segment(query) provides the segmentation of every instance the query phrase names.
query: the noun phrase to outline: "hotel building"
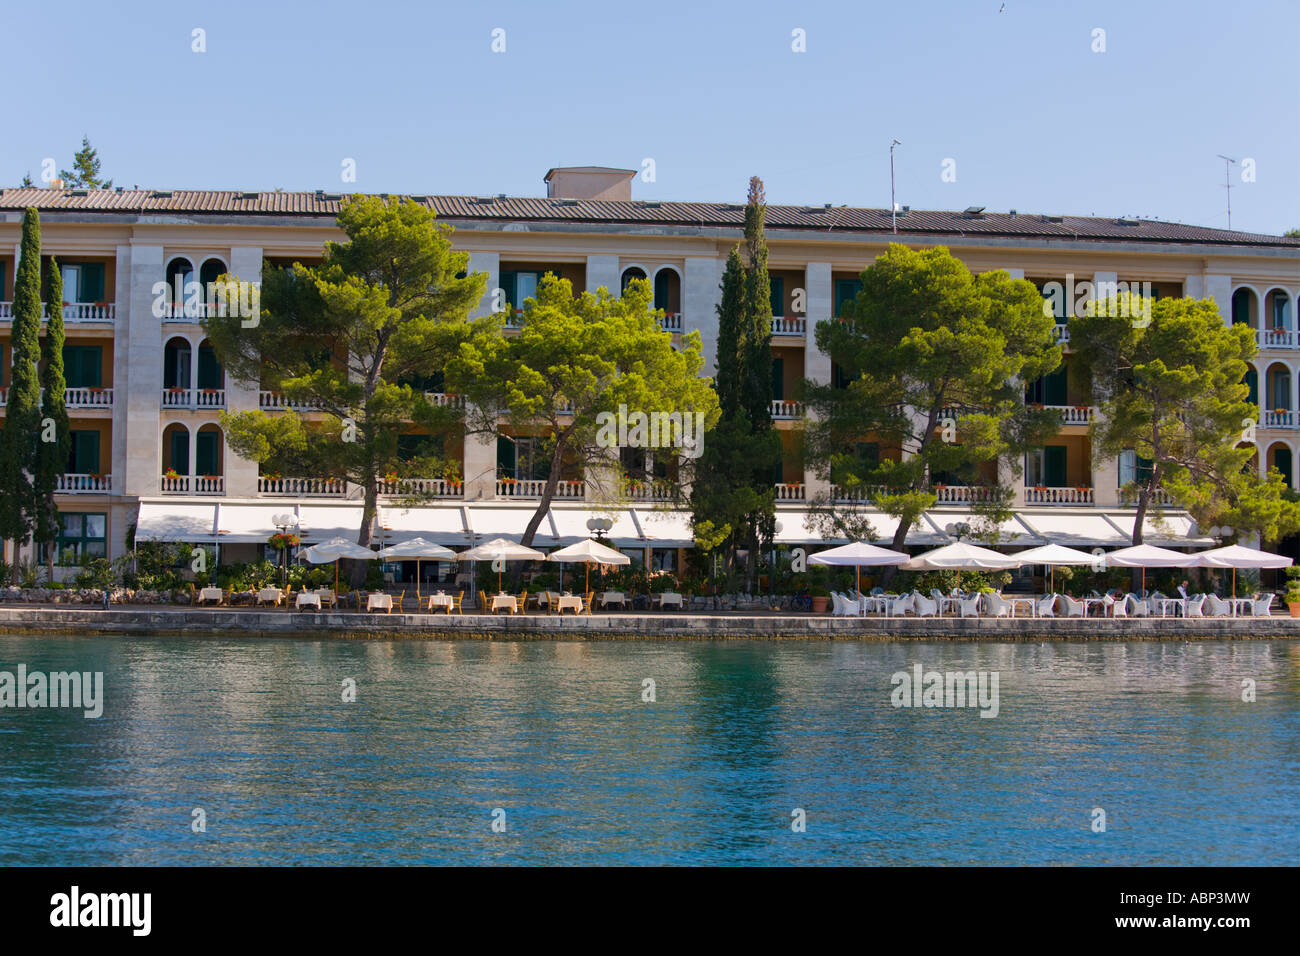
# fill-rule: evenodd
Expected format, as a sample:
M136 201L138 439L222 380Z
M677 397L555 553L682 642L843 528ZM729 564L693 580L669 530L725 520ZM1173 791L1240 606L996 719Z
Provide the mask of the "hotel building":
M60 558L123 554L131 527L139 537L219 544L222 562L259 555L280 514L294 513L305 543L357 534L361 489L302 476L269 476L228 448L218 419L222 410L280 413L290 405L280 394L229 380L204 336L199 315L177 303L155 314L156 283L207 282L226 272L257 282L264 264L318 263L325 241L345 238L336 223L341 194L119 189L0 189L0 401L10 383L12 298L24 208L40 210L44 257L56 257L64 278L68 404L74 441L57 500L65 519ZM1156 296L1213 297L1227 323L1247 323L1260 348L1247 380L1260 409L1257 467L1279 469L1294 488L1300 428L1300 348L1295 305L1300 292L1300 240L1153 221L1018 213L891 211L828 205L769 206L766 219L772 292L773 417L786 445L781 473L774 476L783 544L814 542L803 517L812 496L843 494L803 466L798 437L798 380L833 381L838 369L815 345L814 328L856 295L860 272L893 240L917 247L945 245L974 272L1001 269L1034 282L1149 282ZM579 167L548 171L544 198L414 196L456 229L453 241L490 280L479 313L490 311L492 289L519 305L548 270L571 280L575 289L619 289L632 277L650 279L667 332L700 332L710 373L716 348L719 283L727 254L741 236L742 204L633 200L631 170ZM1130 540L1135 512L1120 490L1143 465L1131 452L1114 459L1093 454L1087 429L1094 413L1071 374L1069 321L1062 315L1055 331L1067 354L1061 371L1029 386L1030 400L1060 410L1058 436L1027 458L1016 484L1016 517L1003 529L1007 543L1119 547ZM380 514L389 544L418 534L453 547L522 531L545 483L529 438L503 432L494 439L462 438L443 449L460 467L461 482L434 476L415 484L432 498L408 509L398 487L385 487ZM654 460L624 461L642 478L616 500L598 500L582 474L567 475L535 542L542 547L587 537L590 516L610 517L609 539L659 566L673 567L690 541L688 518L657 501ZM973 487L951 475L908 544L942 544L947 526L969 517ZM1209 543L1171 501L1165 522L1149 518L1149 541ZM873 522L882 540L892 538L894 521L881 515Z

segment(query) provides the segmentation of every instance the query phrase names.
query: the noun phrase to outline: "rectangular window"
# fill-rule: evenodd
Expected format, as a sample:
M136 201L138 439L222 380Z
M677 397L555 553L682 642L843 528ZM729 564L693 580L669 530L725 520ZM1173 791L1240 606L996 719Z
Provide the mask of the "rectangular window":
M64 369L66 385L71 388L97 388L102 386L102 346L71 345L63 348Z
M71 430L70 435L70 451L67 472L71 474L100 474L99 457L100 433L96 430Z
M200 431L197 436L196 455L196 473L201 476L215 476L220 474L220 435L214 431Z
M525 300L536 296L541 274L536 272L521 272L516 274L516 297L513 301L516 308L523 308Z
M785 302L784 279L780 277L773 277L769 279L770 285L770 306L773 317L783 317L785 314Z
M1051 373L1041 377L1030 384L1026 390L1026 401L1031 404L1038 404L1050 406L1064 406L1068 404L1068 376L1067 367L1063 364Z
M63 264L60 269L63 282L63 300L70 303L91 303L104 301L105 275L105 265L100 263Z
M56 561L61 564L78 564L83 557L107 557L107 526L106 513L59 513L61 529L56 541Z
M201 345L198 352L198 378L197 387L201 389L218 389L221 385L221 369L215 355L215 351L211 346Z
M851 305L862 288L861 279L837 279L835 283L835 317L841 317L844 313L845 305Z
M1027 453L1025 463L1025 487L1065 487L1067 483L1067 446L1059 445L1051 445Z
M780 401L784 400L784 362L783 358L778 357L772 359L772 398L776 401Z

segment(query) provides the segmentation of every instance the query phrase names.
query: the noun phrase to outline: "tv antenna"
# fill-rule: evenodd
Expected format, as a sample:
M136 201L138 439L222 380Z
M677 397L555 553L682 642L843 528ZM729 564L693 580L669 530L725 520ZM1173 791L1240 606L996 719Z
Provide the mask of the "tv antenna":
M897 234L897 227L896 223L898 207L895 198L894 149L899 145L903 145L897 139L893 139L890 146L891 195L891 225L893 234Z
M1227 228L1231 230L1231 210L1230 193L1232 186L1230 180L1230 166L1235 164L1239 161L1218 153L1218 158L1225 160L1225 188L1227 196Z

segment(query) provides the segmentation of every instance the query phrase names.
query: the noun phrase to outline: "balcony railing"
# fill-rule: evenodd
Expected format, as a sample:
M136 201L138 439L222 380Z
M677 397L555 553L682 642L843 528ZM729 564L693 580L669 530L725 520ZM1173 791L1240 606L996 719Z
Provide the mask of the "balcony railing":
M259 495L293 497L342 497L346 495L347 485L345 481L329 478L309 478L260 476L257 480L257 491Z
M806 334L807 326L807 317L772 317L771 334L775 336L797 336L802 337Z
M1086 425L1090 423L1092 410L1089 406L1064 406L1046 405L1046 409L1058 412L1064 425Z
M115 303L99 302L95 303L65 303L63 307L63 318L65 323L111 323L115 321ZM13 321L13 301L0 302L0 321ZM49 315L48 304L42 302L42 319L48 319Z
M625 479L621 486L622 493L626 498L637 501L645 501L658 502L673 500L673 485L669 482L657 480L652 481L632 479Z
M394 481L381 480L378 484L378 494L393 497L410 497L414 496L444 498L463 498L464 490L463 482L437 478L405 478Z
M162 406L168 408L221 408L225 406L225 389L166 388L162 388Z
M65 405L69 408L110 408L113 403L113 388L91 387L70 387L65 390Z
M438 407L457 408L462 408L465 404L464 396L453 393L431 392L424 392L425 400L431 404Z
M1279 349L1294 349L1300 346L1296 331L1285 329L1262 329L1257 331L1257 343L1259 348Z
M72 494L83 494L106 493L111 491L112 480L111 475L64 473L56 477L55 493Z
M801 403L779 400L771 400L771 417L775 420L793 420L803 418L804 408Z
M528 479L506 479L497 479L496 486L496 493L499 497L522 498L541 498L548 481ZM585 482L579 480L562 481L558 482L554 497L568 499L583 499L585 495Z
M1070 334L1068 324L1058 324L1054 326L1055 339L1055 343L1059 345L1069 344L1070 340Z
M666 312L662 318L657 321L661 330L677 333L683 331L683 319L681 313Z
M160 477L162 494L173 494L220 495L224 495L224 476L195 476L181 475L173 477L164 475Z
M958 486L943 484L936 484L933 490L936 497L936 504L964 504L991 500L994 495L994 490L984 486Z
M777 501L802 501L806 500L806 486L801 483L777 483L774 485Z
M877 495L888 492L887 486L874 486L858 487L850 489L840 485L832 485L832 499L835 504L863 504L872 502Z
M258 394L259 410L281 410L286 409L298 411L309 411L319 407L319 403L314 400L293 400L278 392L266 390L261 390Z
M1153 490L1148 504L1164 507L1178 507L1177 503L1168 491L1162 488ZM1136 507L1139 495L1134 491L1120 488L1120 499L1123 505L1130 507Z
M1279 428L1288 429L1296 427L1296 412L1291 410L1278 409L1276 410L1264 411L1262 416L1263 420L1262 425L1266 428Z
M1094 503L1094 496L1093 489L1089 487L1062 487L1032 486L1024 489L1026 503L1042 505L1090 505Z
M195 303L175 302L165 303L162 308L161 320L165 323L198 323L208 316L210 307L209 303L205 301Z

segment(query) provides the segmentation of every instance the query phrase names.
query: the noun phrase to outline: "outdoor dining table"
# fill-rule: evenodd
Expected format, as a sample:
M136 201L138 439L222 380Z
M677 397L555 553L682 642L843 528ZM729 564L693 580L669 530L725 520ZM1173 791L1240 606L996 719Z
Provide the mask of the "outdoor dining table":
M508 609L512 614L516 612L517 608L517 600L513 595L499 594L492 597L491 602L491 609L492 613L496 613L500 609Z
M561 615L566 609L570 609L577 613L581 613L583 604L581 596L575 595L560 595L554 602L557 610Z
M198 603L202 604L208 601L214 601L218 604L222 603L224 599L224 593L221 588L205 587L200 590L198 599Z
M383 609L390 612L392 608L392 596L384 592L374 592L367 595L367 611L379 609Z
M859 595L859 612L860 616L865 616L869 604L873 613L885 613L888 606L888 598L883 595Z
M1175 612L1175 616L1181 615L1185 616L1186 610L1186 599L1182 598L1176 598L1163 597L1151 599L1158 609L1158 613L1162 617L1168 616L1169 609L1172 604Z
M1096 606L1101 606L1105 604L1105 598L1080 597L1075 599L1084 606L1084 617L1088 617L1091 609Z
M680 610L683 605L683 599L681 594L673 592L663 592L657 596L661 610L670 605L674 605Z
M1030 616L1037 617L1037 600L1032 597L1019 597L1009 596L1004 598L1011 607L1013 618L1017 613L1018 609L1022 609L1027 607Z
M434 594L430 594L427 599L426 609L431 612L436 608L445 608L449 614L454 606L454 600L451 595L440 591Z
M283 596L281 591L277 588L272 587L260 589L257 593L255 604L259 606L265 603L269 603L274 606L278 606Z
M617 604L621 607L625 608L627 603L626 595L622 592L608 591L601 595L600 602L603 608L607 608L612 604Z
M945 609L952 610L959 614L961 611L961 602L963 598L956 596L945 595L940 597L938 611L939 616L943 615Z
M319 610L321 609L321 598L319 594L313 592L303 591L296 595L295 606L299 608L312 606Z
M1240 608L1244 605L1250 606L1253 612L1254 599L1246 597L1231 597L1224 599L1232 606L1232 615L1237 617L1241 613Z

